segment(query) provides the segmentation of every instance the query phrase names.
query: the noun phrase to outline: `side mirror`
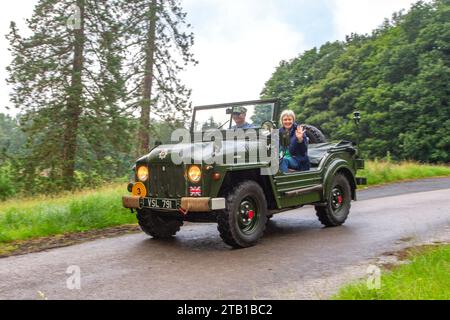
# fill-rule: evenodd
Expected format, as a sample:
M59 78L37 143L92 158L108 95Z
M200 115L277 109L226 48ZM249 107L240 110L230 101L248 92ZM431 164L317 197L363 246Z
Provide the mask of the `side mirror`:
M261 129L264 130L272 131L272 130L276 129L276 125L273 121L267 120L268 121L264 121L261 125Z
M261 125L261 129L260 131L263 136L270 136L272 132L276 127L275 123L271 121L264 121Z

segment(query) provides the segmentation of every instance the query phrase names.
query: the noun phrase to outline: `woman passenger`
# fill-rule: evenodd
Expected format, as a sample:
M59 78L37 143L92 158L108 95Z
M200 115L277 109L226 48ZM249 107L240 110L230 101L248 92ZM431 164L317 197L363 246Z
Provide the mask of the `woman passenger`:
M310 170L310 165L309 158L307 154L308 146L308 139L305 131L303 127L295 122L295 113L290 110L286 110L281 113L280 120L282 127L279 129L280 137L287 132L291 140L289 145L286 149L280 144L280 152L281 156L280 163L280 172L287 173L291 169L299 171L305 171Z

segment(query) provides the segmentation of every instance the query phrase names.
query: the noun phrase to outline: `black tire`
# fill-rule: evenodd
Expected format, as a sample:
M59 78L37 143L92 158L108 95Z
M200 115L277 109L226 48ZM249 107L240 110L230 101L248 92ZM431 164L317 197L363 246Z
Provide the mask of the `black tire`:
M156 239L165 239L170 238L176 234L180 229L183 224L183 221L172 218L164 217L158 215L152 211L147 209L137 211L137 215L138 222L142 231Z
M315 209L320 222L327 227L333 227L342 225L346 220L350 211L351 203L351 187L349 182L345 175L341 174L338 174L333 177L332 185L327 195L327 202L326 206L316 206Z
M266 225L268 212L266 199L263 191L259 184L253 181L244 181L236 186L226 197L226 209L221 212L218 216L218 230L223 241L227 244L235 248L243 248L255 245L262 236Z
M306 134L309 139L309 143L312 144L324 143L327 142L327 141L323 133L317 128L311 125L304 125L304 128L306 132Z

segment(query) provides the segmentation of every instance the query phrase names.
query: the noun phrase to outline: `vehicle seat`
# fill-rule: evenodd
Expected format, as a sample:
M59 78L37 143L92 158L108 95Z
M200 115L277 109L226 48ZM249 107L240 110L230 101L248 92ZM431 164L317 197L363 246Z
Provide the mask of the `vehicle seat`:
M334 143L321 143L319 144L310 144L308 147L308 154L310 162L312 168L318 167L319 164L322 159L326 154L330 147L334 145Z

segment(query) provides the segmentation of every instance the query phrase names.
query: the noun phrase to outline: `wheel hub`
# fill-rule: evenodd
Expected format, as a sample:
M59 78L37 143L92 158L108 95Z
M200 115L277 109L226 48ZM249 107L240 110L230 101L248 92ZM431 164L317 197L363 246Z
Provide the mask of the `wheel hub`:
M258 213L255 205L251 199L245 198L247 199L243 199L239 206L238 213L238 219L239 227L243 232L247 232L252 230L256 224L257 220L256 217Z
M340 208L342 206L343 202L343 193L340 187L338 186L334 187L331 194L331 204L334 210L336 210Z

